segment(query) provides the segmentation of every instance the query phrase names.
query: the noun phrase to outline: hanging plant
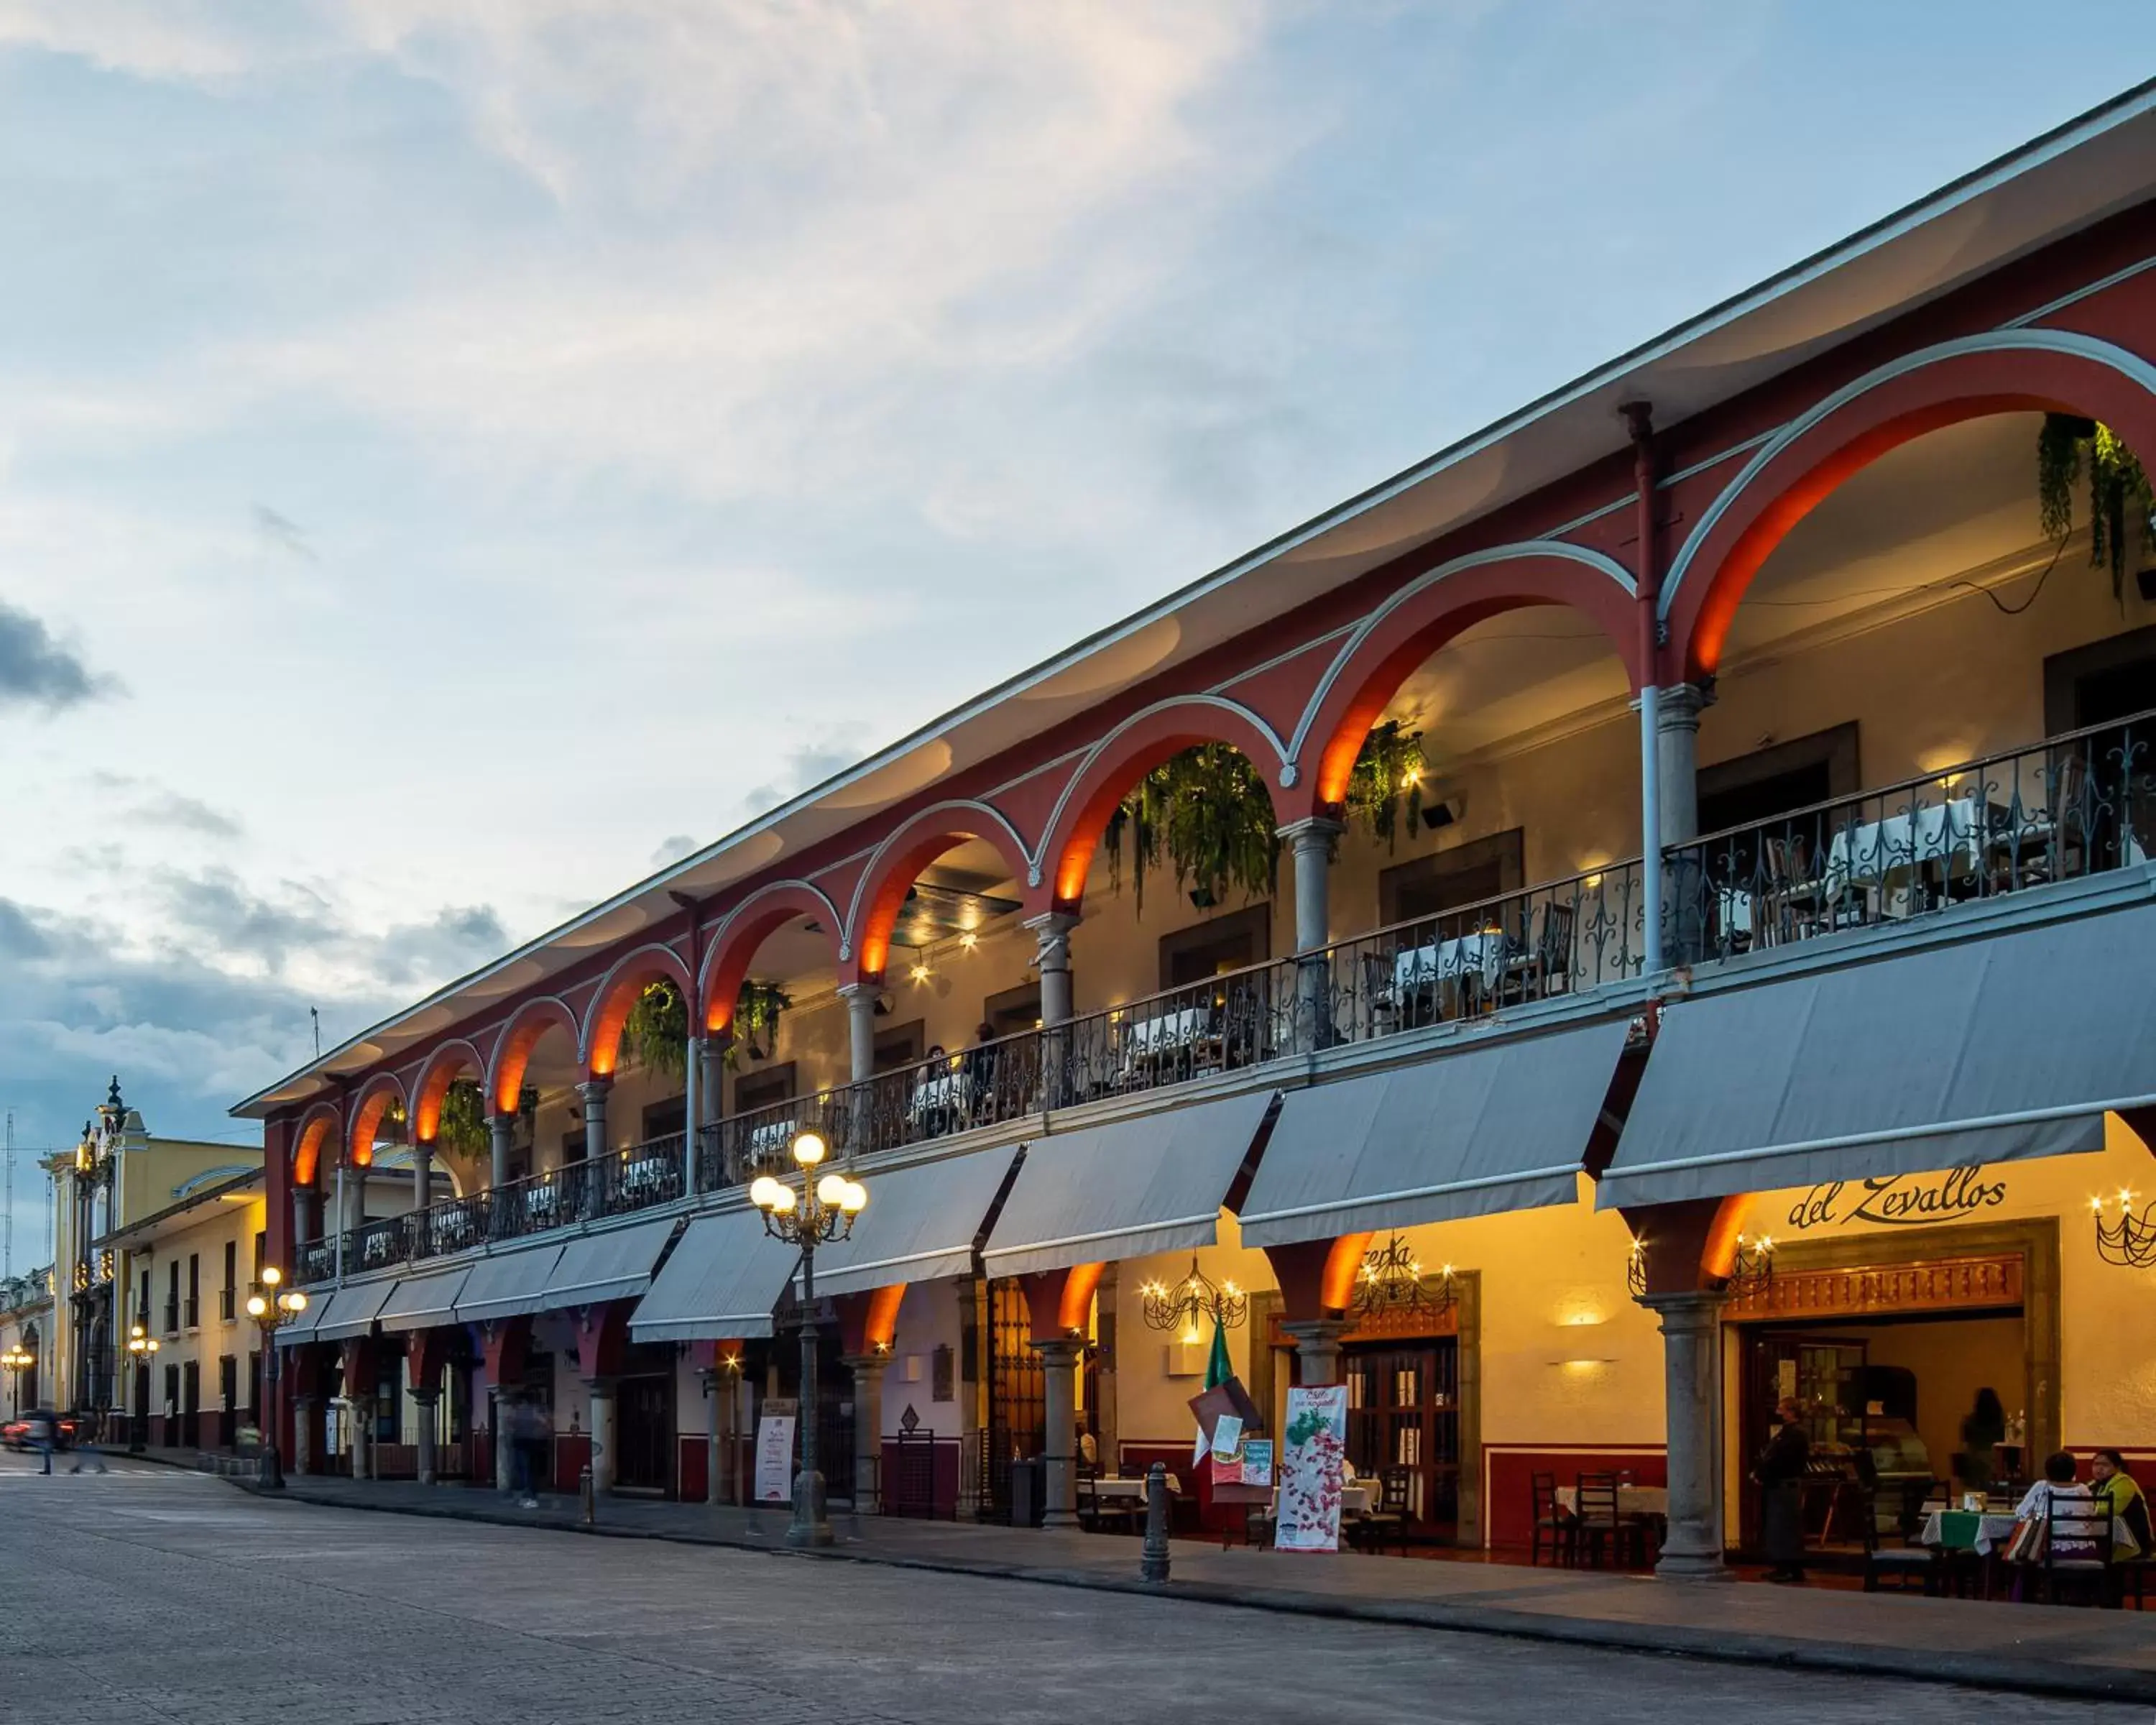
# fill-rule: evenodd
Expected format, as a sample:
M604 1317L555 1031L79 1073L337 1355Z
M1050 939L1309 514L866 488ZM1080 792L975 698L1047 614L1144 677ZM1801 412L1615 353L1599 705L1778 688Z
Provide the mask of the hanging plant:
M745 981L737 994L732 1023L733 1035L722 1057L727 1070L737 1070L742 1051L747 1050L753 1058L767 1058L775 1047L780 1017L794 1004L778 983Z
M2086 418L2047 413L2038 439L2039 521L2045 534L2062 542L2074 526L2074 490L2085 469L2087 473L2092 564L2108 564L2114 597L2123 606L2127 566L2136 540L2143 547L2156 542L2156 494L2141 463L2111 429Z
M491 1141L484 1091L477 1081L467 1079L453 1080L444 1093L438 1115L435 1141L438 1149L470 1158L488 1153Z
M1208 743L1186 749L1151 771L1115 809L1102 837L1109 852L1111 886L1120 891L1122 842L1127 833L1132 841L1137 908L1142 915L1144 876L1165 855L1179 891L1188 889L1200 901L1220 901L1232 887L1250 898L1272 891L1279 853L1272 805L1263 782L1246 757L1227 744Z
M1388 720L1370 730L1352 768L1344 803L1346 814L1387 845L1389 851L1396 849L1403 803L1410 834L1421 812L1423 781L1427 765L1422 749L1422 731L1409 729L1401 720Z
M690 1030L686 1003L677 987L664 978L645 985L624 1020L622 1035L623 1046L634 1063L677 1081L685 1078Z

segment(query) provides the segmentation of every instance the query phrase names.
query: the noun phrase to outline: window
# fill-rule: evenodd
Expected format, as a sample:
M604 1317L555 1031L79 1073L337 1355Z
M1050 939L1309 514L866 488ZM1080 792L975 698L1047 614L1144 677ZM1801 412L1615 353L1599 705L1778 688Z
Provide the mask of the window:
M184 1320L186 1326L191 1328L198 1327L200 1322L199 1281L199 1253L190 1253L187 1261L187 1287Z
M146 1268L141 1271L138 1297L134 1321L140 1322L146 1332L154 1327L151 1299L151 1272Z
M906 1024L884 1029L875 1033L873 1072L881 1074L916 1065L922 1060L926 1047L924 1019L916 1019Z
M1523 831L1517 827L1383 870L1379 875L1380 920L1384 926L1440 917L1445 913L1519 891L1523 884Z
M198 1361L189 1360L182 1364L181 1411L184 1418L192 1418L200 1413L200 1372Z
M180 1264L176 1257L169 1264L168 1288L164 1313L163 1328L167 1335L177 1335L180 1328L181 1311L180 1293Z
M1159 947L1160 986L1165 989L1201 981L1207 978L1266 961L1270 956L1271 906L1268 901L1160 937Z
M257 1231L254 1237L253 1248L253 1261L254 1268L250 1281L258 1284L261 1280L261 1269L267 1258L266 1231Z
M262 1354L258 1351L249 1353L247 1407L259 1416L263 1408L262 1397Z
M1857 726L1853 721L1748 753L1701 769L1697 780L1697 831L1708 834L1767 821L1801 809L1856 793L1860 788Z
M560 1165L563 1167L581 1163L587 1159L588 1142L586 1131L581 1127L574 1130L564 1132L562 1137Z
M237 1240L228 1240L223 1246L223 1277L220 1292L220 1319L229 1323L236 1317L236 1304Z
M165 1414L168 1419L176 1416L179 1411L181 1388L181 1371L177 1363L165 1366L163 1378L163 1403Z
M228 1413L234 1411L237 1404L237 1361L234 1356L227 1355L219 1357L218 1363L218 1404L220 1412Z
M686 1128L686 1096L678 1096L651 1103L644 1107L641 1117L642 1142L646 1143L685 1132Z
M737 1077L735 1086L736 1113L744 1114L794 1099L796 1071L794 1063L789 1061L753 1073L744 1073Z
M998 1038L1019 1034L1035 1029L1041 1022L1041 992L1038 981L987 996L983 1004L983 1019Z

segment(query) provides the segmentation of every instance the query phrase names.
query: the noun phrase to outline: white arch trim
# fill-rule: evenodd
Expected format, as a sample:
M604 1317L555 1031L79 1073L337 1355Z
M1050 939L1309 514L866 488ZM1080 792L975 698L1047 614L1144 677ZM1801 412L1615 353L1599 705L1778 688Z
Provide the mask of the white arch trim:
M1666 623L1704 542L1763 470L1782 452L1834 413L1883 385L1932 366L1970 355L2016 352L2050 352L2107 367L2156 397L2156 366L2113 343L2071 331L2045 329L2006 328L1960 337L1902 356L1841 387L1788 423L1761 446L1702 515L1671 565L1658 599L1658 618Z
M581 1045L583 1037L582 1021L572 1008L561 996L550 994L526 1001L513 1012L496 1035L488 1055L487 1070L485 1075L485 1098L490 1115L495 1108L494 1081L499 1070L508 1039L533 1009L550 1003L560 1007L567 1016L581 1057Z
M1632 572L1607 554L1558 539L1521 542L1464 555L1427 572L1400 588L1354 628L1344 641L1313 691L1294 732L1290 753L1298 762L1318 714L1341 675L1365 641L1399 608L1428 588L1455 576L1496 563L1539 557L1574 562L1611 581L1629 598L1636 598L1636 583Z
M874 849L855 884L841 936L842 957L850 957L860 933L858 922L870 882L875 879L886 857L907 832L936 814L949 810L986 816L1003 830L1024 861L1026 886L1037 888L1041 878L1041 856L1028 846L1010 820L992 805L973 798L957 798L939 802L916 812Z
M579 1065L588 1067L593 1051L590 1044L598 1018L611 993L618 977L646 955L663 952L687 977L689 968L679 952L664 942L646 942L618 960L607 970L593 997L588 1014L580 1023L578 1039ZM690 979L692 988L695 985L693 978Z
M696 984L699 1007L706 995L728 932L760 900L789 888L797 888L813 896L829 912L831 926L839 939L841 961L850 955L846 945L846 920L828 893L813 883L798 878L766 883L727 911L710 931Z

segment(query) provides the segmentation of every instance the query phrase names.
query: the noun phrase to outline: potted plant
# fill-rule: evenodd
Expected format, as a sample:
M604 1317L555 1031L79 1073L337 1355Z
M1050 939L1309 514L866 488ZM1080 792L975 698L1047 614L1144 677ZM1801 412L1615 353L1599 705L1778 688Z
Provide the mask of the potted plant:
M2144 547L2156 543L2156 495L2139 460L2111 429L2087 418L2051 413L2046 414L2038 444L2038 496L2041 530L2062 545L2074 527L2074 490L2085 472L2087 479L2092 565L2108 564L2114 598L2122 603L2131 540Z

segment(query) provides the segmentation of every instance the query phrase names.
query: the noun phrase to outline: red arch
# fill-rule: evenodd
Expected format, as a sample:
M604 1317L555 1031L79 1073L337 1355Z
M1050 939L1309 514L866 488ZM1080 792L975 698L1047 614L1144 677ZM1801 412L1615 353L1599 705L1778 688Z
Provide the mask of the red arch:
M852 913L851 939L855 979L868 980L881 977L887 959L891 932L909 891L922 870L944 852L971 839L990 843L1030 900L1034 868L1006 819L989 805L970 802L936 806L913 815L881 843L857 887Z
M1345 798L1353 763L1369 731L1409 675L1434 653L1475 623L1512 609L1544 604L1563 606L1583 614L1603 630L1635 691L1643 681L1632 574L1599 552L1550 543L1501 547L1443 566L1411 583L1365 619L1329 669L1297 741L1298 758L1310 766L1311 814L1335 809Z
M698 989L706 1035L722 1034L729 1029L737 996L757 950L766 938L788 922L804 916L819 922L830 943L834 966L840 962L839 944L844 917L825 894L802 881L774 882L758 890L731 910L718 927L706 956Z
M449 1086L461 1074L485 1085L485 1062L471 1042L458 1039L444 1044L430 1052L414 1090L411 1116L413 1142L433 1143L437 1135L442 1104Z
M1686 679L1713 672L1736 608L1763 562L1796 523L1851 475L1905 442L1956 423L2004 412L2057 411L2092 417L2112 427L2138 454L2156 454L2156 398L2146 379L2156 374L2145 361L2103 343L2058 331L2003 331L1908 356L1835 393L1761 449L1726 489L1673 564L1664 599L1670 656Z
M372 1163L374 1137L392 1101L408 1102L403 1086L393 1075L383 1073L369 1079L362 1088L355 1101L346 1147L347 1166L365 1167Z
M1168 703L1134 717L1096 746L1061 796L1044 850L1054 907L1074 911L1080 905L1095 851L1116 804L1147 772L1183 750L1199 744L1223 742L1236 748L1253 762L1272 798L1276 823L1281 820L1279 789L1293 784L1293 768L1284 762L1285 747L1275 734L1245 707L1220 700L1188 699Z
M310 1106L301 1117L293 1154L292 1178L296 1187L311 1187L316 1181L322 1147L326 1142L335 1142L343 1124L341 1110L333 1103L318 1102Z
M592 1077L611 1077L618 1064L620 1039L626 1020L644 988L659 980L672 981L685 1003L694 998L694 983L680 956L666 945L654 943L641 947L618 961L604 978L592 1005L583 1045L586 1069Z
M495 1114L513 1114L516 1110L524 1076L533 1048L547 1029L559 1026L567 1032L573 1046L578 1046L580 1028L572 1010L557 997L547 996L526 1002L519 1007L497 1040L486 1086Z

